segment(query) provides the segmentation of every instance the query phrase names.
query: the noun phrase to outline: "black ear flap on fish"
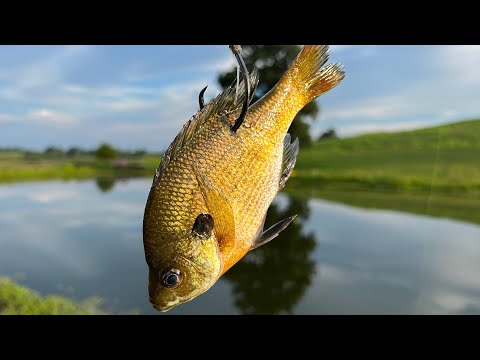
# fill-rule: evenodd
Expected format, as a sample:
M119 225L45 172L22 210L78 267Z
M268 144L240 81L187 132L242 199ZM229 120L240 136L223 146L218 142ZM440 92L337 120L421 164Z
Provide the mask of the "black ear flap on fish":
M203 239L208 239L211 237L213 230L214 226L214 222L213 217L209 214L205 214L201 213L203 214L199 214L195 220L194 224L192 228L192 233L196 238L200 240Z
M220 250L223 252L226 248L231 249L235 248L235 224L233 211L229 202L227 199L201 171L196 164L194 165L194 169L201 192L207 206L209 213L214 221L213 231L219 243Z

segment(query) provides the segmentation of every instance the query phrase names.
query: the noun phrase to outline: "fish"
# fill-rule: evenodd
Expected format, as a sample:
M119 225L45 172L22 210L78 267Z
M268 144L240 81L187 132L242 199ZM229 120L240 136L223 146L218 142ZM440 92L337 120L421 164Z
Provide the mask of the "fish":
M285 185L294 168L299 149L299 139L292 140L288 130L296 114L310 102L338 85L345 78L345 70L341 64L326 64L329 59L329 45L305 45L275 86L259 100L250 105L259 77L256 68L249 74L241 55L241 47L233 45L231 49L237 59L243 77L205 105L203 97L206 88L201 91L199 98L200 109L186 123L165 152L155 173L145 207L143 223L143 242L148 272L148 288L149 300L155 309L164 312L201 295L213 286L218 279L249 252L270 242L294 220L294 214L265 230L264 225L267 210L277 194Z

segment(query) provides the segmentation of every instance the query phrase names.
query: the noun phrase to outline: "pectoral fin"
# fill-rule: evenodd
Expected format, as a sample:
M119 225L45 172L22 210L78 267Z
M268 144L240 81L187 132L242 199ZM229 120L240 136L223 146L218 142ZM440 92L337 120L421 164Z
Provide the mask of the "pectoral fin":
M269 242L279 235L279 233L285 229L295 218L298 215L294 215L281 221L270 227L270 228L258 235L253 244L250 251L255 249Z
M194 168L201 192L207 206L209 213L214 218L214 233L222 253L232 250L235 246L235 222L232 208L227 198L223 195L196 165Z
M282 171L279 185L279 189L282 189L285 185L292 172L295 165L297 156L299 151L299 141L297 137L292 143L291 140L291 134L287 133L284 139L283 160L282 167Z

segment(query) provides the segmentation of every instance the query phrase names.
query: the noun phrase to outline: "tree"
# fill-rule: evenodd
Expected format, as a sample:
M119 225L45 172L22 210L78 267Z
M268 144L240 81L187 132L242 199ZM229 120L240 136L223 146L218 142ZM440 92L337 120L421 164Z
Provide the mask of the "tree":
M148 152L144 149L138 149L133 152L132 156L137 157L141 157L146 155L147 153Z
M52 146L50 146L46 148L44 152L45 155L51 157L56 157L63 156L64 154L63 150L59 148Z
M319 141L331 139L337 139L338 137L334 129L328 129L327 131L323 132L320 136L318 140Z
M110 145L106 143L102 143L99 147L95 152L95 156L100 159L113 159L117 157L118 153L116 149L115 149Z
M244 314L291 314L311 284L315 271L315 263L311 256L316 246L314 233L306 233L302 227L310 215L309 201L291 197L289 201L287 208L282 210L277 204L272 204L268 211L265 225L265 229L283 219L294 214L298 214L297 218L271 242L250 252L223 276L231 283L235 306Z
M74 157L80 155L81 153L81 149L76 147L72 147L66 151L66 155L70 157Z
M302 48L297 45L242 45L243 52L242 54L247 68L251 71L256 67L259 71L259 83L252 103L259 99L275 85ZM289 131L293 138L299 137L301 147L310 147L312 144L312 139L309 133L309 125L305 118L308 116L312 118L319 113L319 105L313 100L301 110L294 119ZM235 68L227 72L219 75L218 80L219 84L225 89L235 80L237 72Z

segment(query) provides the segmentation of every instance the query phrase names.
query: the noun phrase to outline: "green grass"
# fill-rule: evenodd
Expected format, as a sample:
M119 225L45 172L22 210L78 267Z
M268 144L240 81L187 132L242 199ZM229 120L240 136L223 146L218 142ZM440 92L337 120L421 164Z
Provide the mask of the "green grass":
M0 314L4 315L90 315L107 314L99 308L103 300L93 297L80 302L75 302L65 297L58 295L52 295L43 297L37 292L24 286L18 284L6 277L0 277Z
M41 180L62 179L66 180L75 179L83 179L97 177L122 177L126 176L133 177L153 176L154 170L158 165L161 157L157 155L147 155L134 160L144 168L132 169L124 169L114 168L111 161L99 160L92 156L79 156L71 158L66 156L54 157L41 156L31 157L24 156L20 151L14 152L0 151L0 183L7 183L25 181Z
M334 183L340 185L378 189L431 191L432 189L444 192L474 192L480 190L480 120L470 120L437 127L406 132L373 134L344 139L336 139L317 142L312 149L301 151L292 177Z

